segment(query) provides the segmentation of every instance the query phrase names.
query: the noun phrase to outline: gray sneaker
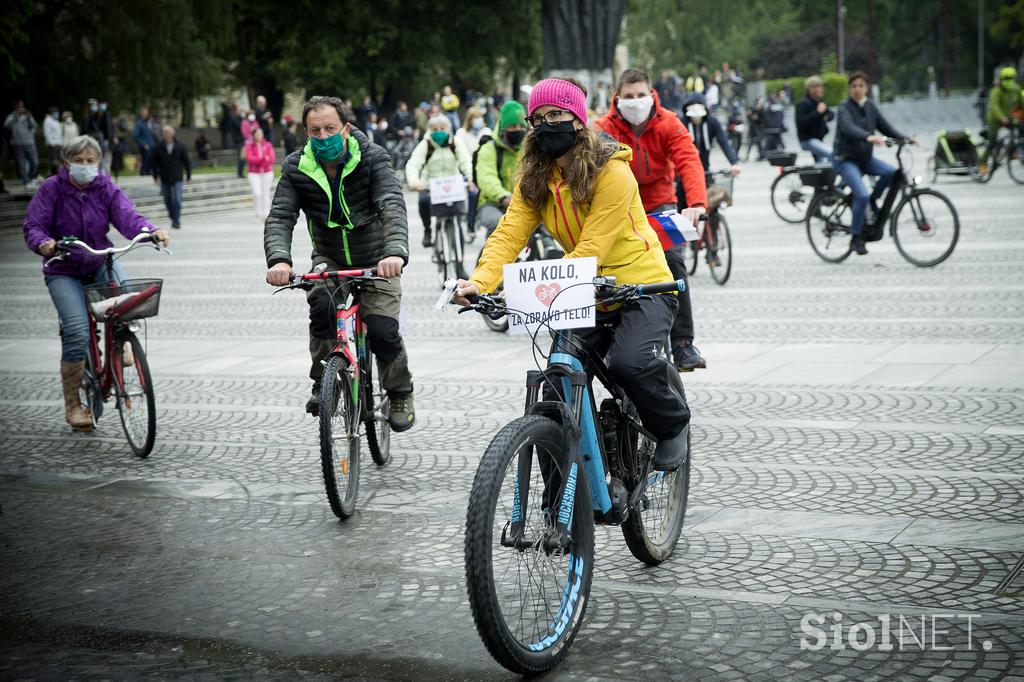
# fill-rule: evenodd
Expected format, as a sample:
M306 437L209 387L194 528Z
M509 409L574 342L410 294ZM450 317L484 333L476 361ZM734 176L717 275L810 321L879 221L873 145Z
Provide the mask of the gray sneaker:
M413 396L412 392L402 394L389 394L390 407L389 422L392 429L396 432L403 432L411 428L415 422L415 414Z

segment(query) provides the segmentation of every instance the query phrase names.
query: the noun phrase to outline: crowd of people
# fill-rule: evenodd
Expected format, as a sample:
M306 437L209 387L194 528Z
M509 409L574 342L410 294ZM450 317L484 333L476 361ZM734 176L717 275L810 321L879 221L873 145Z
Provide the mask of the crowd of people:
M261 95L250 112L224 104L223 143L238 152L239 175L246 167L264 230L268 284L287 284L293 274L291 236L301 211L306 216L313 242L313 264L330 268L375 267L382 281L362 292L368 336L380 361L380 381L389 394L391 427L402 432L415 424L412 377L398 321L401 299L401 272L410 259L407 208L392 154L397 141L413 141L404 170L409 189L421 192L418 203L425 247L431 243L431 205L426 187L431 179L459 175L469 184L468 223L488 236L473 272L460 268L455 301L496 289L503 264L514 261L535 230L545 229L569 257L597 256L599 274L614 276L621 285L687 279L680 247L662 248L646 214L675 209L695 227L707 210L707 183L712 145L718 143L734 175L741 171L736 152L715 112L733 97L742 77L726 65L714 76L701 69L684 80L669 70L654 82L645 72L629 68L619 75L614 90L589 98L586 86L570 78L546 78L530 88L526 106L497 88L491 96L471 92L464 106L449 84L412 110L402 101L385 120L370 96L357 108L337 97L312 97L303 107L301 124L307 138L299 145L296 122L285 117L282 133L286 156L278 160L273 145L274 121ZM107 244L108 216L125 237L149 230L166 243L170 238L139 215L101 168L115 174L123 143L104 103L91 100L81 132L69 112L50 111L42 130L53 175L38 187L24 224L27 246L45 258L53 254L55 241L69 232L100 247ZM690 289L675 295L659 295L598 315L608 324L587 332L591 341L607 350L610 370L636 406L644 426L659 439L653 461L658 469L673 470L686 456L690 416L685 400L668 385L660 343L670 337L675 368L685 372L707 366L696 347ZM849 97L833 110L823 99L822 79L812 76L793 112L801 147L835 168L853 195L851 247L866 254L861 232L895 170L871 154L888 137L903 138L868 96L869 76L857 71L848 78ZM140 171L161 184L173 228L179 227L183 183L191 177L190 155L173 130L142 107L131 135L139 149ZM43 270L62 324L78 330L82 318L80 287L100 276L96 262L86 261ZM309 294L312 392L306 408L317 414L323 359L334 345L334 320L327 293L319 288ZM37 183L36 121L19 101L5 121L24 184ZM61 367L67 420L74 428L87 428L87 416L73 389L81 373L81 334L64 335ZM1023 107L1014 69L1004 69L991 100L995 133ZM67 195L89 204L96 220L57 224L50 218ZM763 110L765 130L785 127L772 104ZM766 100L786 106L793 94L782 90ZM271 193L275 163L282 165L278 189ZM831 149L824 141L833 120L837 129ZM863 182L864 174L879 177L872 192ZM197 156L210 142L197 138Z

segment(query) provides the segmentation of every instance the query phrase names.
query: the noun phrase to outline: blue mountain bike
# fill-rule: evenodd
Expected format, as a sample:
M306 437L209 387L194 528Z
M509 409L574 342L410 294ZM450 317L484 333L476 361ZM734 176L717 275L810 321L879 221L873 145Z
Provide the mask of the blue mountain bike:
M504 426L492 440L482 458L474 480L467 514L465 554L469 599L478 632L491 655L505 668L520 674L534 674L553 668L566 654L582 622L588 600L594 564L594 523L620 526L629 550L640 560L652 566L670 557L679 538L686 511L690 472L689 456L674 473L655 471L651 464L657 440L641 425L635 407L612 379L602 357L571 331L556 332L546 369L528 371L525 415ZM627 305L651 295L684 290L684 281L644 285L615 286L611 279L597 278L595 288L597 301ZM507 312L502 300L480 295L461 311L474 310L497 318ZM665 367L675 391L685 400L685 391L669 357ZM597 406L591 378L596 377L610 395Z

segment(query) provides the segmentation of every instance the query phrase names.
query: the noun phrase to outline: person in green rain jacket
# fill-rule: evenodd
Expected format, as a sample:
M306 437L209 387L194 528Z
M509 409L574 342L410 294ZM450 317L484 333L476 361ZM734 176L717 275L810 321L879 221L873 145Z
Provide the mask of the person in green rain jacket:
M521 146L527 131L524 108L518 101L508 101L501 107L498 125L493 139L481 145L477 153L474 169L479 192L476 227L485 229L488 236L494 230L511 200L515 184L515 172L521 153Z

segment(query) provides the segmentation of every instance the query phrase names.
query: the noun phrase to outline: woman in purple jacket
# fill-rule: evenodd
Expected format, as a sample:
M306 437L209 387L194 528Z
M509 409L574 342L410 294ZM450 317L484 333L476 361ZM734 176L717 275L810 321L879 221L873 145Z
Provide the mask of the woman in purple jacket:
M24 237L29 248L47 259L55 255L57 239L72 235L96 249L104 249L113 246L107 235L111 223L125 237L130 239L142 232L152 231L165 245L169 245L169 236L162 230L157 230L135 210L133 203L109 177L98 172L102 151L95 138L83 135L75 138L63 148L64 165L58 173L44 181L29 204L23 225ZM89 317L83 285L108 281L104 260L80 250L72 250L64 259L43 267L44 280L57 311L62 330L61 374L67 422L76 430L90 430L92 423L88 409L80 405L79 392L89 341ZM115 263L114 274L120 281L125 278L120 266Z

